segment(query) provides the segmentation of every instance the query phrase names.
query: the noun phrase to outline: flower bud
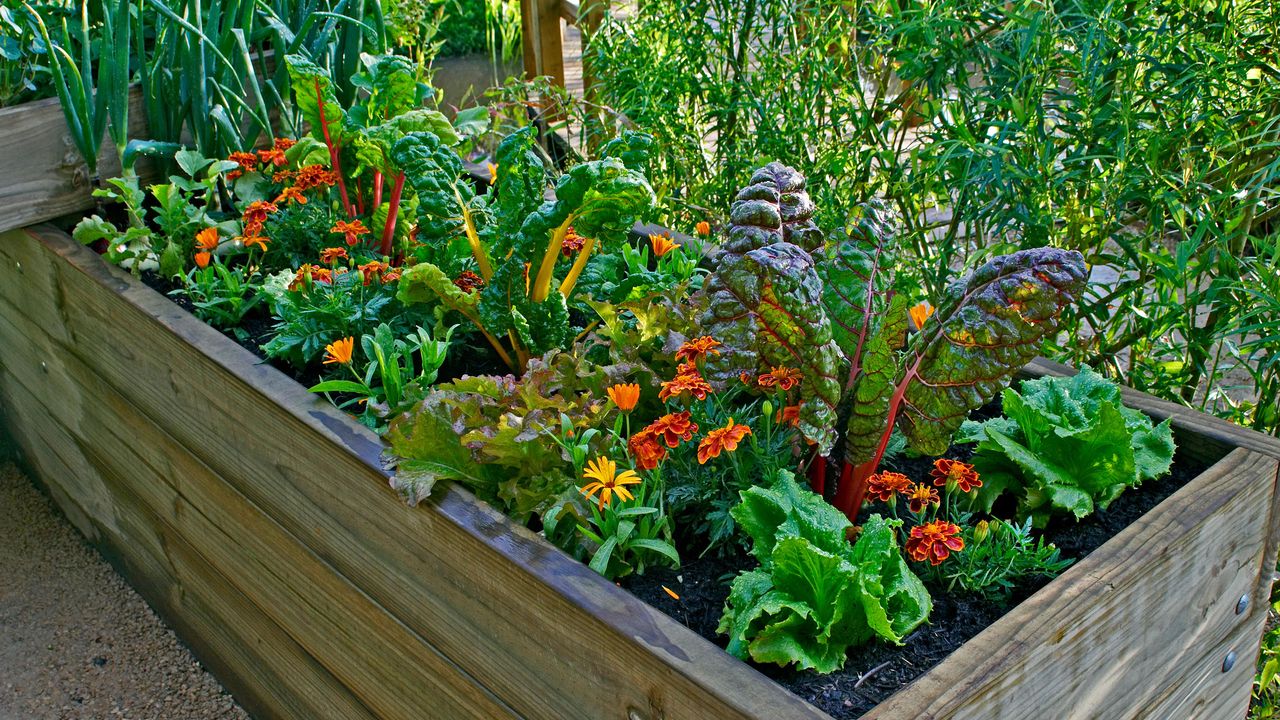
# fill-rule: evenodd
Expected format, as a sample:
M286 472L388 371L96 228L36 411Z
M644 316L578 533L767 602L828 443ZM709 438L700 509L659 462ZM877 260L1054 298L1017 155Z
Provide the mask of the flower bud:
M774 410L772 402L766 399L763 403L762 408L763 416L766 418L773 418Z
M988 521L982 520L975 525L973 532L973 541L975 545L982 543L988 536L990 531Z

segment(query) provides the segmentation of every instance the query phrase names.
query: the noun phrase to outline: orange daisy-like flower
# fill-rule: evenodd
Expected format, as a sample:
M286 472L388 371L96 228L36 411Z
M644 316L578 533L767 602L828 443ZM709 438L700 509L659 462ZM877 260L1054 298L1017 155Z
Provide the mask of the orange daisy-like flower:
M209 265L212 256L210 252L204 251L194 253L194 261L198 268L205 269Z
M372 232L358 219L349 221L343 220L337 220L335 224L329 231L333 233L343 234L347 245L352 246L356 245L360 236L368 234Z
M906 494L910 510L914 513L921 513L928 505L940 503L940 498L937 490L929 486L922 484L914 484Z
M582 486L581 491L588 499L596 499L600 510L611 503L613 494L624 500L630 500L634 497L625 486L638 484L642 481L633 470L624 470L619 473L615 462L608 458L598 457L594 460L588 462L583 477L594 481ZM595 497L599 492L599 499Z
M363 274L363 285L369 285L374 279L378 278L389 269L388 263L374 260L358 266L358 270Z
M245 248L249 249L255 246L259 247L263 252L267 252L268 239L258 235L252 235L247 237L240 237L239 239Z
M711 232L711 227L709 222L704 220L697 223L695 227L695 231L699 236L706 237L710 236Z
M867 495L868 499L874 497L887 502L898 494L907 494L911 487L911 481L907 476L896 472L886 471L871 475L868 481L868 488Z
M799 421L799 405L790 405L782 407L776 414L775 423L779 425L789 425L792 427L798 427Z
M733 419L729 418L727 425L710 431L699 444L697 454L699 464L704 464L709 460L719 456L722 451L732 452L736 450L740 441L747 435L753 434L749 426L736 424Z
M628 441L628 446L631 456L639 468L646 471L655 469L668 455L667 449L652 427L647 427L631 435Z
M288 202L295 202L299 204L307 204L307 199L303 193L295 186L291 186L283 189L279 196L273 201L277 204L284 204Z
M930 473L936 486L954 486L959 488L961 492L968 493L974 488L981 487L982 483L979 475L971 464L944 458L940 458L934 461L934 466Z
M789 390L799 384L803 377L799 370L782 366L773 368L769 373L760 375L757 380L760 387L765 388L777 387L784 391Z
M275 171L272 177L273 182L280 184L286 184L292 182L297 176L296 172L286 169L285 169Z
M348 254L346 249L341 247L330 247L322 250L319 255L321 261L326 264L331 265L348 258Z
M650 234L648 237L655 257L662 257L673 250L679 248L679 245L672 241L668 233Z
M749 387L753 386L753 379L751 375L746 371L741 371L739 377L740 381L745 385Z
M196 234L195 239L195 247L200 250L205 251L211 251L216 250L219 245L219 234L217 228L213 227L209 227L203 229Z
M339 364L346 365L351 363L354 350L354 337L345 337L327 345L325 349L326 355L323 364Z
M904 549L912 560L919 562L928 561L935 566L941 564L953 552L961 552L965 546L958 526L946 521L937 520L913 527L904 545Z
M723 344L709 336L704 336L689 340L682 344L675 354L675 358L678 363L695 363L702 358L720 355L719 347Z
M630 384L615 384L607 389L607 395L622 412L630 412L636 405L640 397L641 387L635 383Z
M935 308L927 302L922 302L909 309L908 313L913 325L917 330L921 329L930 316L935 312Z
M669 413L658 418L644 429L651 432L658 438L664 441L668 447L675 448L683 441L691 440L693 433L698 432L698 425L691 421L691 413L687 411L675 413Z
M243 235L248 236L257 236L261 234L264 225L270 214L279 211L275 204L263 201L255 201L246 208L242 216L243 226Z
M562 254L566 257L570 257L581 250L585 246L586 239L576 233L574 228L571 225L567 230L561 249Z
M227 180L234 180L240 177L246 172L254 170L257 166L258 160L257 156L251 152L232 152L228 158L229 161L237 163L240 167L227 172Z
M465 270L453 281L455 286L467 293L473 293L484 286L484 282L482 278L474 272L469 270Z

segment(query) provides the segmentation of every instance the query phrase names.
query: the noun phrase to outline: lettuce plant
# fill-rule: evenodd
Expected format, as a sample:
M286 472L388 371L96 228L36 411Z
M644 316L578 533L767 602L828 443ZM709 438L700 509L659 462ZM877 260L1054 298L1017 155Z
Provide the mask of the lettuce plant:
M462 178L461 162L432 133L410 133L394 145L391 159L408 173L418 199L418 237L429 253L403 275L400 298L406 302L436 302L465 316L485 337L498 354L514 371L521 372L530 358L567 345L572 341L568 302L596 247L608 250L624 242L632 225L654 205L655 197L634 156L634 145L620 144L604 147L605 157L573 166L554 183L554 199L546 200L550 173L534 149L534 128L528 127L509 135L497 148L497 177L493 192L478 197ZM479 291L465 291L454 285L455 273L473 267L483 282ZM450 265L451 257L438 249L462 239L470 252L464 264ZM582 242L575 255L564 252L570 236Z
M860 218L844 237L827 242L812 218L815 210L799 172L775 162L758 170L732 206L727 238L704 285L703 331L722 341L729 349L707 365L709 377L724 383L744 373L764 373L774 366L787 366L803 372L798 428L823 457L837 447L844 465L835 502L851 518L862 504L867 480L880 462L896 425L915 449L926 454L942 454L969 411L987 402L1057 329L1060 312L1076 300L1085 287L1086 270L1080 253L1052 248L1031 249L993 258L945 291L927 325L908 340L905 297L892 293L896 230L887 212L875 204L863 205Z
M780 472L771 488L755 487L742 493L742 503L732 510L733 517L752 540L752 552L762 565L735 578L718 631L730 636L728 651L734 656L831 673L843 666L848 649L877 637L900 645L904 636L927 619L933 604L922 582L911 572L896 545L896 521L873 516L865 523L856 543L851 546L845 537L852 523L818 496L799 486L790 472Z
M1044 377L1022 383L1021 392L1006 388L1003 395L1004 416L981 422L967 421L961 429L961 440L978 443L972 462L983 478L983 486L977 491L976 502L988 512L1003 494L1015 496L1019 518L1031 518L1036 526L1043 526L1052 514L1070 514L1079 519L1107 506L1126 489L1169 472L1175 447L1169 419L1155 426L1145 414L1123 406L1119 387L1087 368L1071 378Z

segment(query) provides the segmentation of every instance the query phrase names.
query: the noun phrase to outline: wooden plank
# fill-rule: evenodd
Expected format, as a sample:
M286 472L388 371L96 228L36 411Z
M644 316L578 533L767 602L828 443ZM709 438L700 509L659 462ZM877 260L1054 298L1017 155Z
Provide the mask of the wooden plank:
M510 718L512 713L412 632L397 622L308 549L240 496L148 419L139 414L116 389L106 384L70 353L52 353L50 374L75 378L69 392L49 393L59 401L44 404L38 411L57 422L92 430L91 440L82 429L73 438L95 458L91 469L77 473L98 480L107 473L118 480L107 494L115 499L123 489L138 497L164 526L200 548L211 564L379 715L385 718L417 718L423 705L432 705L445 717ZM39 329L28 326L18 333L6 303L0 300L1 337L16 338L19 349L40 347ZM14 363L15 382L23 386L37 386L42 378L25 363ZM103 518L111 510L98 508L92 515ZM205 424L209 432L224 432L228 429Z
M454 489L430 507L408 508L393 495L378 464L381 447L375 436L164 299L59 235L42 231L39 240L69 262L60 271L59 291L77 311L68 318L74 344L61 350L77 355L212 469L403 622L525 716L546 718L651 716L698 717L824 717L821 713L660 613L638 601L462 491ZM237 432L220 435L204 427L222 414L235 418ZM271 428L269 433L242 432L239 428ZM306 456L305 465L277 460Z
M1266 603L1251 602L1252 612L1237 616L1234 609L1242 594L1255 598L1269 585L1273 559L1258 540L1269 536L1278 461L1244 449L1238 449L952 654L920 679L864 716L867 720L912 717L925 719L1014 718L1034 717L1052 707L1056 717L1100 719L1141 717L1152 706L1186 707L1216 699L1200 696L1207 691L1241 700L1247 697L1253 673L1247 668L1212 683L1196 681L1221 671L1221 655L1215 662L1205 649L1222 647L1225 640L1260 629L1258 614L1265 614ZM1237 705L1221 717L1242 717L1248 701Z

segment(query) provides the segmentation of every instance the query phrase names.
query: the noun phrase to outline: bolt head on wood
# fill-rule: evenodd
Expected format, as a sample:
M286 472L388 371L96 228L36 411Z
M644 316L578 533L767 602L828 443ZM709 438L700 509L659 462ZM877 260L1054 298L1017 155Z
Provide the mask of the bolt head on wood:
M1222 666L1222 670L1224 673L1229 671L1234 667L1237 657L1237 653L1233 650L1228 652L1224 659Z
M1239 615L1244 613L1248 607L1249 603L1249 594L1244 594L1239 598L1234 612Z

